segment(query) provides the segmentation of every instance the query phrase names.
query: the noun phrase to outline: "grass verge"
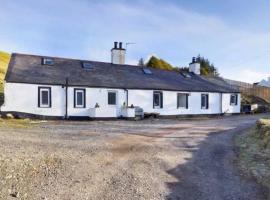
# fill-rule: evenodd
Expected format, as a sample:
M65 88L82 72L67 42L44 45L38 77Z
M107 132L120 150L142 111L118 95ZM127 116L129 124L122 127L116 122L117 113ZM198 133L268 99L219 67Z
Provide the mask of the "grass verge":
M239 150L238 159L241 168L245 172L253 177L261 184L266 187L270 191L270 119L262 119L257 122L256 127L252 128L248 133L244 133L237 136L236 141L237 146ZM270 194L268 194L268 199L270 199Z
M0 118L0 128L4 128L6 127L11 128L9 127L16 128L29 128L36 125L40 124L42 121L37 120L23 119L4 119Z

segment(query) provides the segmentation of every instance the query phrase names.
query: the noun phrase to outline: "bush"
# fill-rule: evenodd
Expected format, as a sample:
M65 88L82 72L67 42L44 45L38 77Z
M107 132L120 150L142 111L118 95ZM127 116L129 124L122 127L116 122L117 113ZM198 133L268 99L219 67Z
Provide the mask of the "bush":
M257 135L258 136L261 141L262 139L263 144L263 148L269 148L270 150L270 120L262 119L257 121L256 131Z

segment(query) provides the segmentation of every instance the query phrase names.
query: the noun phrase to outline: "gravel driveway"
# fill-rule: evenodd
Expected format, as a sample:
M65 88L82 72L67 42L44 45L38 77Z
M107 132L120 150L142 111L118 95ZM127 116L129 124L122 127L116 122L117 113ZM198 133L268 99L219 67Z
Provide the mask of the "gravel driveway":
M2 167L0 173L6 172L6 174L0 174L0 189L3 199L12 198L11 190L14 190L26 199L129 199L184 199L217 200L221 199L254 200L266 199L265 195L268 191L255 183L253 179L241 174L235 163L235 152L233 142L234 135L238 134L252 126L261 115L252 116L237 116L212 119L180 120L164 119L137 121L94 121L88 122L60 121L32 124L27 128L0 126L0 158L3 162L8 160ZM36 169L35 173L29 173L29 167L24 170L15 172L17 176L27 173L28 178L20 179L16 178L18 183L8 182L4 185L2 180L7 180L8 170L14 171L17 165L22 165L26 163ZM53 173L38 173L38 163L49 156L53 156L49 163L53 163L57 161ZM27 184L27 188L19 186ZM48 161L44 160L47 167ZM7 168L3 171L3 166Z

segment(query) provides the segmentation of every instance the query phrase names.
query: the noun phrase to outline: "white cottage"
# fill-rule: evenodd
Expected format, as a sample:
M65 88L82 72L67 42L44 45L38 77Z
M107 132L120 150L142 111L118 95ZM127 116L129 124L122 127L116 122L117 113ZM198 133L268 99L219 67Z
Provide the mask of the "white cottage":
M111 51L112 57L112 63L41 56L20 54L12 54L5 80L4 97L5 102L1 108L1 112L25 116L64 118L84 117L91 118L134 118L136 110L140 110L147 114L153 113L163 116L209 115L214 115L226 113L240 113L240 94L238 90L233 88L220 78L207 78L200 75L200 64L193 61L190 65L190 72L182 73L138 66L125 65L125 50L120 43L116 42L114 47Z

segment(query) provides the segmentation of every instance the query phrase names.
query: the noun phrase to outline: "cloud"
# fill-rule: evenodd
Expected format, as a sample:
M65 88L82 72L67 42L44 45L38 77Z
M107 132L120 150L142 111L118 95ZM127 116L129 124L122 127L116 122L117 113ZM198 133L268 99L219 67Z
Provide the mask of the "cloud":
M234 73L230 74L229 78L235 80L246 82L248 83L252 83L259 82L267 77L270 77L270 73L266 73L252 70L248 69L244 69L243 71L242 69L240 73Z
M256 80L269 73L267 52L270 48L270 34L266 31L255 31L246 27L244 30L223 18L185 8L175 4L162 1L106 1L68 0L48 1L42 0L38 1L32 0L16 1L2 0L0 10L0 26L6 28L0 30L0 48L5 50L41 54L106 61L110 61L110 50L114 41L133 42L137 44L128 46L127 57L127 63L134 64L140 58L152 54L158 55L162 58L177 66L186 66L192 57L200 54L210 59L225 77L246 80ZM250 74L257 75L253 79Z

